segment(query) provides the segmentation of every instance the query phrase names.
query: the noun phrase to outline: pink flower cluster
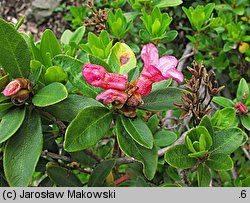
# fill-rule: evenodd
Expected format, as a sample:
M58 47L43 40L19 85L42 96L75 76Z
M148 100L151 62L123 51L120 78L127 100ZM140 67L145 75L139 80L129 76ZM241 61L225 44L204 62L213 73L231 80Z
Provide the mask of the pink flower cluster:
M153 83L172 78L179 82L183 82L183 74L176 69L178 61L174 56L164 56L160 59L159 57L157 48L152 44L148 44L143 46L141 53L141 57L144 63L143 69L137 81L138 93L143 96L147 96L151 93ZM82 72L83 76L87 82L93 86L100 87L106 90L100 94L95 98L98 100L102 100L105 105L112 102L117 101L123 104L128 100L128 96L125 90L128 88L128 76L126 75L116 74L107 72L107 70L101 66L94 64L84 64Z

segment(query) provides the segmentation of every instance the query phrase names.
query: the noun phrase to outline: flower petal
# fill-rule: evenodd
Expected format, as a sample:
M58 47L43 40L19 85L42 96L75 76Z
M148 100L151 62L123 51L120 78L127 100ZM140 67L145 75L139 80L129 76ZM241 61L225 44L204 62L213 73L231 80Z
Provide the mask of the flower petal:
M137 85L139 88L138 92L143 96L148 96L150 93L152 89L152 85L154 82L158 82L164 80L165 78L162 74L155 66L151 65L147 67L144 67L141 73L139 79L138 77Z
M108 73L106 69L101 66L94 64L84 64L82 72L83 76L87 82L93 86L99 87L105 89L110 89L125 90L126 88L128 76L126 75L116 74L112 73Z
M103 104L105 105L109 103L111 103L115 101L117 101L121 103L119 104L124 104L128 98L128 95L124 92L117 90L113 89L109 89L105 91L98 95L97 94L96 100L103 100Z
M157 66L159 62L159 57L157 48L151 43L149 44L147 44L143 46L141 53L141 59L142 59L144 63L144 67L149 67L147 66L153 65L157 67Z
M22 86L22 85L18 80L14 80L12 81L7 85L3 91L3 94L6 96L10 96L14 95L21 90Z
M166 79L172 78L178 82L181 83L183 81L184 77L182 73L176 69L174 68L170 68L172 69L168 69L165 74Z
M157 68L161 71L163 76L165 76L168 69L175 68L176 68L177 64L178 64L178 60L173 56L164 56L160 58L159 61L159 65L158 63Z

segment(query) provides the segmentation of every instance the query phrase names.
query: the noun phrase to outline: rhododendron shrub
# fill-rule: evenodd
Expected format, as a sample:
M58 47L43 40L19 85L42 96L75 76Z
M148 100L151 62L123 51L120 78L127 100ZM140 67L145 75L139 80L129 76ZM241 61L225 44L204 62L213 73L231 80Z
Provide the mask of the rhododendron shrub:
M222 24L232 21L223 15L224 10L214 15L222 6L217 6L215 11L215 4L199 5L195 8L178 7L183 1L113 1L110 5L88 1L88 10L81 10L81 16L72 15L75 30L65 30L59 38L49 29L45 30L39 40L35 41L32 35L18 32L23 19L14 25L0 18L0 175L1 186L67 186L65 187L137 186L249 186L248 159L249 155L248 148L249 143L250 115L249 77L236 80L237 75L234 70L238 59L243 62L239 74L247 70L245 64L249 59L249 51L246 45L247 38L244 31L246 24L236 23L229 25ZM175 18L178 14L174 12L166 13L168 6L175 6L186 22L180 22L186 29L181 29ZM230 93L230 98L223 97L231 91L232 86L224 83L233 77L233 83L238 85ZM239 54L227 60L226 57L239 49ZM214 41L219 45L225 43L223 50L217 50ZM230 171L235 171L240 176L231 178ZM226 78L227 68L232 71ZM219 36L224 33L221 42ZM211 39L218 35L215 41ZM238 16L236 11L233 16Z

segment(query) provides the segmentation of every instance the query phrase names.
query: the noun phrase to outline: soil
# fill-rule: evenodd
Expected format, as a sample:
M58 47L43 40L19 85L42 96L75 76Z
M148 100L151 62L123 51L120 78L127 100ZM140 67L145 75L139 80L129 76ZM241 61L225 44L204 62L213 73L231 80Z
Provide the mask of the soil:
M31 17L27 18L27 14L30 9L32 5L32 0L0 0L0 18L2 18L14 24L16 24L21 16L25 16L25 19L23 24L19 29L19 31L23 31L26 33L32 33L36 41L40 39L42 34L45 29L51 29L56 35L59 39L62 33L65 29L71 29L70 26L70 22L66 21L63 19L69 12L68 7L72 5L76 6L80 4L83 4L83 1L67 0L61 0L61 1L60 5L65 4L64 8L63 8L58 11L55 10L52 14L52 15L47 18L40 24L37 23L34 18Z

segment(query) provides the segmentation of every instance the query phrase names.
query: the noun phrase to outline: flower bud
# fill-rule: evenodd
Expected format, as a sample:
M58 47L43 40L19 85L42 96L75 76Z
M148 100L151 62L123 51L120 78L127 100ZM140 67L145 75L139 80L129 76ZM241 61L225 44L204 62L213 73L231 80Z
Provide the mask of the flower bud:
M108 73L106 69L101 66L94 64L84 64L82 72L83 76L87 82L93 86L99 87L107 90L108 89L124 90L126 89L128 76L126 75L116 74L112 73Z
M14 104L18 106L23 105L29 98L29 91L24 89L23 89L21 90L17 93L18 94L12 96L11 99L11 100L13 103Z
M98 95L97 94L96 100L103 100L103 104L105 105L109 103L118 102L118 103L114 105L117 105L124 104L128 98L128 95L124 92L117 90L113 89L109 89L105 91Z
M238 101L235 105L235 108L239 110L241 113L246 114L248 113L248 109L247 108L243 103L239 102Z
M3 91L3 94L8 97L9 96L15 95L18 91L20 91L22 87L21 86L20 82L16 80L11 81L8 85L7 85Z

